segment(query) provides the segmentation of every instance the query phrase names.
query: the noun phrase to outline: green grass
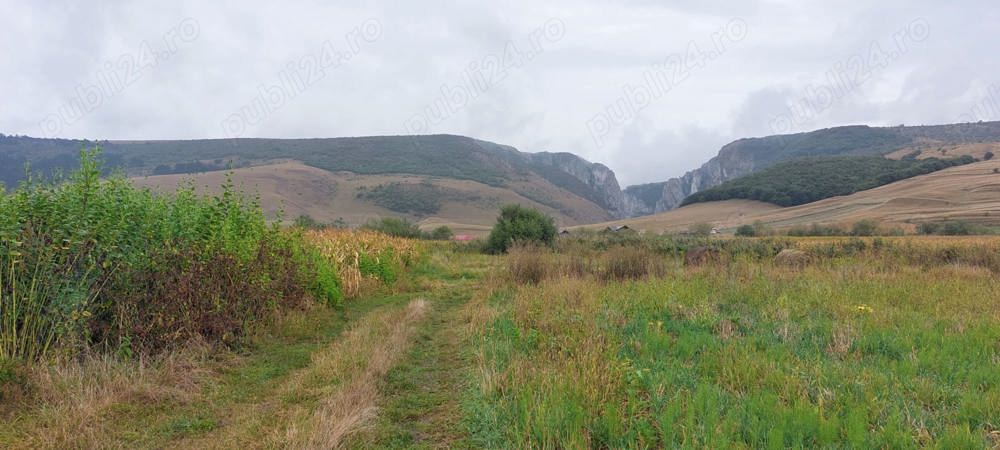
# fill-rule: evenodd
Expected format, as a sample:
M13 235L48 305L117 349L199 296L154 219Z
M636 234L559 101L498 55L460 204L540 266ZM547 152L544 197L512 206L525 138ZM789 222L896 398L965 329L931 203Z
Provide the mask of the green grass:
M480 446L582 447L789 448L838 447L869 448L981 448L995 445L1000 417L1000 326L996 314L999 280L988 271L964 267L923 268L883 262L866 255L843 257L800 271L773 267L770 263L738 259L719 268L688 270L677 268L664 278L638 282L600 283L592 279L557 279L521 288L511 297L501 291L494 303L498 316L477 334L480 362L478 383L466 396L466 414L474 441Z

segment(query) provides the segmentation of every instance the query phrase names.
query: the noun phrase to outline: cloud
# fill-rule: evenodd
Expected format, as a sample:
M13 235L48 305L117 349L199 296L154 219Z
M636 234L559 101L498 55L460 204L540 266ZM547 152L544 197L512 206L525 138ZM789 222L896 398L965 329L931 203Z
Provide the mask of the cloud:
M811 100L833 72L855 57L867 57L874 43L889 52L896 50L900 34L920 18L928 23L929 35L921 41L908 40L903 51L833 102L809 109L790 123L793 132L844 124L951 123L982 102L1000 80L996 30L1000 29L1000 12L990 0L968 0L946 3L927 0L848 1L788 0L658 2L641 0L611 3L595 0L536 2L505 0L487 3L428 1L290 2L181 0L165 3L112 1L95 3L15 0L6 2L0 32L6 53L0 63L0 86L5 86L0 133L117 139L209 138L226 136L224 121L267 99L270 88L284 84L292 66L304 77L312 58L323 58L330 49L352 56L301 88L284 86L285 95L244 126L241 135L265 137L325 137L407 133L407 122L437 105L447 107L447 114L427 123L426 132L463 134L513 145L525 151L571 151L614 168L625 184L659 181L697 167L731 139L774 133L775 119ZM607 133L605 145L595 145L588 132L588 121L616 103L628 87L642 83L648 70L679 58L685 73L668 92L634 111ZM143 66L139 77L96 98L91 88L149 50L169 56ZM372 19L380 23L380 36L372 41L358 42L358 28ZM189 42L176 41L177 27L186 20L196 21L199 33ZM747 25L745 39L726 40L726 28L737 20ZM545 26L556 20L565 27L561 36L545 40ZM449 106L459 85L474 94ZM47 121L62 114L70 118L54 128ZM719 53L712 58L697 58L693 51ZM490 76L476 88L469 77ZM502 76L490 65L500 60Z

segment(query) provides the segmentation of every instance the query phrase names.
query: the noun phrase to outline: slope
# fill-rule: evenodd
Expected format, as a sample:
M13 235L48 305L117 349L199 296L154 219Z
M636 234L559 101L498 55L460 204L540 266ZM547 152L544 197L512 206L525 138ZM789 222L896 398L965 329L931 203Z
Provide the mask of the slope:
M266 214L273 218L281 214L288 220L304 214L326 223L340 220L355 227L377 217L400 216L419 221L429 227L442 224L450 225L457 233L483 235L494 222L500 206L507 203L519 203L532 206L553 215L562 226L606 220L610 217L605 211L591 202L534 175L527 175L524 179L512 182L509 187L498 187L470 180L403 174L385 174L369 175L346 172L331 172L293 161L225 171L213 171L190 175L182 174L132 177L136 185L162 192L173 192L180 184L191 183L204 192L217 193L228 176L244 191L257 194ZM436 195L440 207L432 213L420 214L404 211L394 211L365 195L380 186L390 186L398 183L405 190L432 188L446 195Z
M622 193L613 172L603 165L591 163L569 153L523 153L512 147L461 136L447 135L412 136L386 136L310 139L226 139L135 141L92 141L36 138L0 135L0 181L10 186L24 178L24 164L30 164L33 171L51 174L75 165L79 148L101 144L108 166L123 168L129 176L188 174L222 170L230 167L244 168L291 160L331 172L349 172L365 175L410 175L476 182L483 185L510 190L556 209L567 210L576 207L541 197L547 189L535 189L539 180L586 200L604 211L608 217L621 217Z
M894 155L898 157L916 152L940 158L948 158L965 154L979 158L987 151L987 144L1000 143L1000 121L928 126L871 127L867 126L845 126L793 134L740 139L722 147L718 154L699 168L664 182L627 187L624 192L625 212L628 217L667 211L678 206L690 195L766 168L778 163L807 157L849 155ZM948 150L962 146L961 150Z
M709 223L722 229L732 229L740 225L760 221L776 228L784 228L815 223L826 224L845 224L864 219L871 219L912 229L918 223L958 219L989 226L1000 226L1000 159L985 161L946 169L845 196L830 198L808 204L785 208L757 201L739 200L699 203L651 216L589 225L585 227L599 229L608 226L627 225L635 229L657 232L666 231L681 231L696 223Z

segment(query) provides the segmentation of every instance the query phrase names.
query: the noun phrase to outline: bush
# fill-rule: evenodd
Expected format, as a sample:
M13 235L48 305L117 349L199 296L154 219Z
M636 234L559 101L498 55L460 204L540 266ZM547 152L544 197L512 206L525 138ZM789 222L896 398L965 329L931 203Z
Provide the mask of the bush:
M307 214L301 214L296 218L293 225L305 229L323 229L327 226L318 221L309 215Z
M548 260L546 251L537 247L529 245L516 245L509 249L508 260L508 270L513 281L522 284L537 284L547 277L549 271L550 262Z
M607 280L636 280L645 278L653 274L659 274L662 270L662 265L658 264L659 258L648 250L639 247L629 246L616 248L607 252L605 270L601 275Z
M485 250L490 253L505 253L514 243L551 246L554 244L557 230L553 218L535 209L515 204L511 204L503 207L495 225L488 236Z
M735 232L735 236L747 237L751 237L756 236L756 231L754 227L748 224L745 224L738 227Z
M434 240L450 240L454 235L453 231L449 227L445 226L439 226L432 231L429 235L429 239Z
M854 223L851 230L851 236L872 236L878 234L879 225L875 220L865 219Z
M69 356L87 348L126 349L122 354L160 350L194 337L225 344L236 342L249 326L270 319L275 311L302 305L309 295L336 302L338 285L328 277L328 262L310 258L302 236L268 225L259 206L234 190L232 180L227 181L218 197L199 197L189 185L168 198L137 189L121 175L102 180L97 150L81 152L80 168L60 184L26 183L0 198L0 317L6 325L0 328L0 359L38 360L57 352Z
M930 235L963 236L964 235L989 234L989 230L961 220L953 220L951 221L938 222L934 223L931 222L919 224L917 230L919 234Z
M989 161L987 160L991 160L994 156L993 152L992 152L989 151L984 154L984 160Z
M375 278L387 284L394 283L397 277L394 263L393 252L387 249L376 255L370 255L363 253L359 254L358 263L358 268L361 275Z
M689 228L688 232L696 236L709 236L713 229L713 225L706 223L696 223Z
M405 219L401 218L393 218L391 217L372 220L365 224L362 228L379 232L393 236L408 238L419 239L423 237L423 233L416 224Z

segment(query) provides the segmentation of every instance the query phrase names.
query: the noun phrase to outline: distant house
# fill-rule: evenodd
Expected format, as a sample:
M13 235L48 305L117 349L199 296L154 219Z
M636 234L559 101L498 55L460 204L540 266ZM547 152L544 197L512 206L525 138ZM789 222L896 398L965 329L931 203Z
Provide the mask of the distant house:
M718 228L712 228L710 232L710 234L716 235L714 234L719 234L720 232Z
M472 241L475 239L472 235L461 234L453 236L453 241L460 242L467 242Z

